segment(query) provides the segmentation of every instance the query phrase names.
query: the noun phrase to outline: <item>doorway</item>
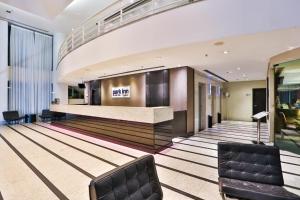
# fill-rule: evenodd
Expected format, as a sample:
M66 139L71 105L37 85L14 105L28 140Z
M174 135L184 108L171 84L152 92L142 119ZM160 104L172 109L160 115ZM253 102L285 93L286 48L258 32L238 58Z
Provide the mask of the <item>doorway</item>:
M206 107L205 109L206 101L206 85L203 83L199 83L198 86L198 130L199 132L205 129L206 120L205 117Z
M198 121L198 125L199 123L198 128L199 126L198 131L201 131L202 130L201 126L202 128L202 121L201 123L202 116L201 118L202 106L202 102L201 104L202 100L202 84L199 84L198 87L198 106L199 104L198 109L199 114Z
M253 96L252 113L254 115L260 112L265 111L266 111L266 88L254 88L252 94L253 92ZM261 122L266 122L266 117L265 117L261 119ZM253 121L255 121L254 118Z
M217 104L216 86L211 86L211 109L212 123L215 124L217 123L217 115L218 111Z

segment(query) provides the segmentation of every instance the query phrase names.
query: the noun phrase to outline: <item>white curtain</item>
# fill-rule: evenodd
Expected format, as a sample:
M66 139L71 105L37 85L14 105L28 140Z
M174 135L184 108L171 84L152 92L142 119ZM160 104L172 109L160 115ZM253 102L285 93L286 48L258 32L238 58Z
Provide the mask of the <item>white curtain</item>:
M10 42L10 58L11 74L10 78L9 107L10 110L17 110L21 114L40 114L42 109L48 109L51 101L52 59L52 37L44 34L39 33L12 25L11 27Z

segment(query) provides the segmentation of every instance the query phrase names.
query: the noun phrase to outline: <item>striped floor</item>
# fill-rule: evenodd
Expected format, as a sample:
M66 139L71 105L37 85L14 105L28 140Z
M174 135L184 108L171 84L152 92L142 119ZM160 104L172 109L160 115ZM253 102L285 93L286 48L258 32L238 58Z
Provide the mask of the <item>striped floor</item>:
M44 123L30 124L6 126L0 126L0 199L10 200L36 200L72 199L85 200L89 199L88 190L88 185L91 179L101 174L147 153L127 147L105 141L60 128ZM256 128L254 123L225 121L221 124L216 125L189 138L175 138L173 146L155 155L159 178L163 188L164 199L169 200L202 199L216 200L221 199L218 192L217 153L217 141L232 141L248 143L256 139ZM289 152L281 151L281 158L284 175L285 187L289 190L300 195L300 156ZM262 124L262 141L268 143L268 135L267 126Z

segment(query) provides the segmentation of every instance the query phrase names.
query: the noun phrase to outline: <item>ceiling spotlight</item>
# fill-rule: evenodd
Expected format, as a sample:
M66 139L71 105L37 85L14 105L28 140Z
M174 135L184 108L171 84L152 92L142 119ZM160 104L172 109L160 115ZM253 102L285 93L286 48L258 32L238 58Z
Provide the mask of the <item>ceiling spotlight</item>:
M242 74L243 77L246 77L246 74Z
M292 46L290 46L289 45L288 50L292 50L296 48Z
M238 71L242 69L239 67L236 68Z
M226 50L222 53L227 54L230 52Z

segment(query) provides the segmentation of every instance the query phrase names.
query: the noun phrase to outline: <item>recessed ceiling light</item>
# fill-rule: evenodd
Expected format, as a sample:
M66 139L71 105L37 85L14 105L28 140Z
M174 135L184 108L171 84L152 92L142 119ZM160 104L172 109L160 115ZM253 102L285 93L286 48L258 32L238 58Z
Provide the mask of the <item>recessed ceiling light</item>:
M243 77L246 77L246 74L242 74Z
M222 53L227 54L230 52L226 50Z
M237 67L238 72L240 70L242 69L239 67Z

